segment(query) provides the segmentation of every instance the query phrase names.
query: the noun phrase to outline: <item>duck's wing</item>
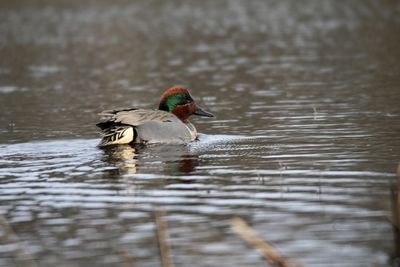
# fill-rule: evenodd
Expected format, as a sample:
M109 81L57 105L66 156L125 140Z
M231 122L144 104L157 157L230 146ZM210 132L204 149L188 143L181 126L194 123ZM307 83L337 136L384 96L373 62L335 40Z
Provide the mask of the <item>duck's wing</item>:
M98 114L102 117L101 118L100 122L96 125L103 130L111 127L117 124L119 125L124 124L122 125L138 126L148 121L169 122L176 122L180 120L173 114L168 112L157 110L133 109L120 109L118 110L110 110L104 111Z

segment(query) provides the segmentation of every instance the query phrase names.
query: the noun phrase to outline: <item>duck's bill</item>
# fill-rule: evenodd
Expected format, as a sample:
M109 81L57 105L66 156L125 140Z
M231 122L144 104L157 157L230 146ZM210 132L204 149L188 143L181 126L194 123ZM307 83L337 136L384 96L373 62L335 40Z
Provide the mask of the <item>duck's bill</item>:
M199 107L197 107L197 109L193 114L195 115L209 117L213 117L215 116L211 113L206 111Z

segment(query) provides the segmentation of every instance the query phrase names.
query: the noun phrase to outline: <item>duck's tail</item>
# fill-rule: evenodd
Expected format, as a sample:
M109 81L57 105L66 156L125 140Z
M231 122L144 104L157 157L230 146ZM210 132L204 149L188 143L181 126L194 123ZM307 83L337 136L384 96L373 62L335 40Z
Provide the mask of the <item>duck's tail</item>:
M128 144L134 142L137 136L137 133L133 126L126 125L122 125L116 126L116 125L109 128L103 129L102 138L102 139L98 146L103 147L111 145Z

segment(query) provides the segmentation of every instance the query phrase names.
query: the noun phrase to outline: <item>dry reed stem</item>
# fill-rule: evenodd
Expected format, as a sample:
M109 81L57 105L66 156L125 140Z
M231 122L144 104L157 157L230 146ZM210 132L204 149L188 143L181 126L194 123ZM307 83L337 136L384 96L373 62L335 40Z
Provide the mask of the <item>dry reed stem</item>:
M161 210L156 210L155 213L155 219L158 239L161 261L163 267L174 267L174 263L173 263L171 255L171 251L167 236L167 225L164 219L165 215L165 211Z
M275 266L282 267L298 267L303 266L296 262L289 261L283 257L280 253L272 244L267 241L263 240L247 223L247 222L240 218L236 217L231 219L231 226L234 231L244 240L250 245L258 251L266 260Z

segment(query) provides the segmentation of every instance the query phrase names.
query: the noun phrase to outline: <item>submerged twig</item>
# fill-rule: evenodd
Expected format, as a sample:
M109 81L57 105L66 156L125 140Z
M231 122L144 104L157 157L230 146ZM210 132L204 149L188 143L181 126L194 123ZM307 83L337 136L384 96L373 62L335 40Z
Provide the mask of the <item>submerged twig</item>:
M294 266L298 267L302 266L299 263L290 261L283 257L280 253L272 244L267 241L262 239L247 223L247 222L242 219L238 217L236 217L231 220L231 226L234 231L244 240L250 245L256 249L267 261L276 266L281 267L294 267Z
M36 262L33 257L23 245L22 245L20 240L16 233L13 230L4 217L0 215L0 227L3 231L3 235L2 240L6 242L12 242L16 244L15 257L17 261L22 265L20 266L30 267L34 267L38 266ZM22 264L23 261L23 266Z
M155 213L155 220L159 245L159 246L161 261L163 267L174 267L174 263L173 263L171 255L171 251L167 236L167 225L164 219L165 215L165 211L161 210L156 210Z

